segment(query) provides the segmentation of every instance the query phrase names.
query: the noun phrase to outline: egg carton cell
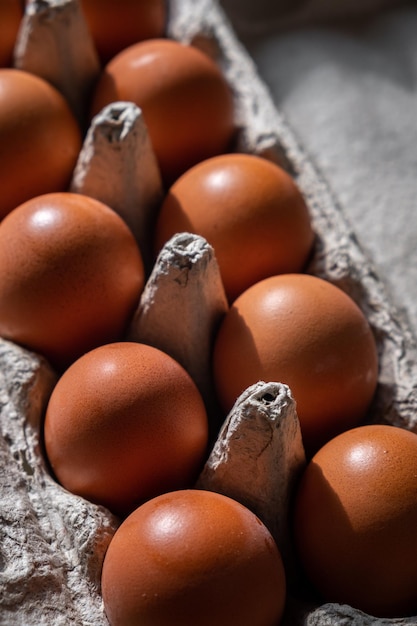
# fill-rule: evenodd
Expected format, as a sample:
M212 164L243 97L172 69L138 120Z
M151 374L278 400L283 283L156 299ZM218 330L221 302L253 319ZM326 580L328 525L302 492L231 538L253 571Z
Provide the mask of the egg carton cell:
M67 492L52 477L42 450L42 421L46 404L58 376L44 358L9 341L0 340L0 405L2 436L0 442L0 586L0 624L6 626L108 625L100 593L100 573L105 551L120 521L106 509ZM306 199L316 236L315 249L306 272L330 281L351 296L366 316L376 339L380 363L378 387L366 421L390 424L417 432L417 350L415 338L393 303L383 281L359 245L353 228L340 210L328 186L282 116L219 5L213 0L170 0L166 36L202 50L217 62L233 91L236 134L233 150L259 155L281 165L293 177ZM98 76L101 65L76 0L34 0L28 4L15 49L15 66L45 77L63 93L86 130L85 141L72 179L72 191L85 193L124 207L127 222L133 214L131 207L140 204L143 213L133 229L138 240L146 240L146 232L162 193L161 182L139 111L129 103L114 103L90 124L87 119L85 100ZM306 462L291 390L282 383L259 383L242 394L214 438L212 452L196 485L228 494L249 505L269 526L285 556L290 578L293 560L287 525L291 487ZM175 356L193 375L206 398L212 397L208 358L213 330L227 306L213 251L203 239L184 233L169 241L148 273L147 283L126 338L157 344ZM311 603L295 592L290 595L283 624L321 626L338 623L364 625L417 624L417 617L391 620L374 618L346 605ZM139 182L142 171L150 172L144 183L131 186L131 171ZM174 321L169 324L166 312L175 310ZM250 481L241 480L245 470L250 474ZM199 310L198 323L191 319Z

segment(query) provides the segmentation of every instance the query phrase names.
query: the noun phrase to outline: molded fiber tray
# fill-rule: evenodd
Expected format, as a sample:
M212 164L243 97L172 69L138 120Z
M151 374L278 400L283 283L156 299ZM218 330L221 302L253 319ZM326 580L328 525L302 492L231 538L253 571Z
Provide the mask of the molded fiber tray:
M103 555L119 521L106 510L69 493L50 478L42 456L40 426L45 405L57 377L42 358L7 341L0 339L0 421L2 434L0 441L0 626L103 626L107 624L100 595L100 573ZM305 196L310 209L317 238L317 247L307 272L326 278L348 292L363 310L371 325L377 341L381 366L377 392L368 421L387 423L417 431L417 356L415 339L393 304L383 282L358 244L355 233L341 212L330 190L281 114L275 107L251 60L237 39L223 12L213 0L170 0L168 36L200 47L217 59L234 91L236 106L236 122L239 129L236 150L259 154L278 162L292 174ZM390 620L375 619L346 606L330 604L318 607L292 600L284 623L293 626L300 624L316 625L417 624L417 618ZM37 3L64 10L67 5L77 5L69 0Z

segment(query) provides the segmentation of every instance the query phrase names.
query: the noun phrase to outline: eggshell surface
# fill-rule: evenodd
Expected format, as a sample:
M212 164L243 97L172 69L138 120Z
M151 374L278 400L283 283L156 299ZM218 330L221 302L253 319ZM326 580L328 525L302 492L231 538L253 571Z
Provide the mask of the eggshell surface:
M22 3L18 0L0 0L0 68L10 66L12 62L13 52L18 32L23 15L23 10Z
M157 250L177 232L191 232L202 236L213 246L220 269L226 292L230 301L259 280L275 274L302 271L313 246L314 236L307 207L302 194L290 176L279 166L261 157L247 154L225 154L201 162L183 174L170 188L165 198L158 216L155 239Z
M415 614L417 610L417 544L415 531L417 523L417 435L397 427L384 425L367 425L345 432L329 442L312 458L303 475L296 497L294 520L294 532L300 560L309 578L326 601L347 603L374 616L398 617Z
M374 337L365 316L351 298L336 286L320 278L304 274L285 274L260 281L248 289L232 304L221 325L215 341L213 360L213 371L218 396L225 412L229 411L238 397L248 386L261 380L289 384L295 399L304 443L308 455L336 434L357 425L367 412L376 388L378 373L378 357Z
M0 224L0 335L44 355L59 369L66 366L84 352L100 344L119 339L136 307L144 282L144 271L141 253L131 232L121 218L110 208L98 201L80 194L64 192L41 195L28 201L12 211Z
M20 204L31 198L45 193L65 191L69 185L82 143L81 132L73 114L63 96L53 87L43 79L22 70L3 68L0 73L0 219Z
M99 347L82 356L62 375L53 391L46 412L44 428L45 450L55 476L66 489L93 502L104 505L117 515L125 515L145 500L168 490L188 486L195 478L205 456L208 436L207 416L202 398L190 376L174 359L154 347L132 342L117 342Z
M118 100L131 101L141 108L160 167L165 184L169 184L190 167L199 161L227 150L234 135L234 104L232 92L221 71L214 61L204 53L190 45L167 39L153 39L135 44L116 55L106 66L97 84L92 103L92 114L97 114L105 105Z
M116 532L106 554L102 574L102 590L105 609L111 626L166 626L232 626L278 626L283 612L285 597L285 574L279 552L268 530L253 513L232 499L214 492L195 490L184 490L161 495L138 508L123 523Z
M146 39L162 37L165 31L167 15L167 2L162 0L111 0L82 0L81 5L90 31L101 59L105 62L130 45Z

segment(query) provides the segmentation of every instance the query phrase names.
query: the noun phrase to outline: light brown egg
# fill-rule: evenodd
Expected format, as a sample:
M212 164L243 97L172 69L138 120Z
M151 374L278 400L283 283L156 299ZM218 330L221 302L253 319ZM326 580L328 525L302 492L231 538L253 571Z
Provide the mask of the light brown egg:
M376 389L378 370L378 358L374 337L365 316L351 298L341 290L327 281L310 275L298 274L285 274L268 278L250 287L232 304L221 325L215 343L213 361L213 369L217 392L224 411L229 411L238 397L248 386L262 380L289 384L295 399L305 447L309 454L333 436L356 425L365 416Z
M0 70L0 219L21 203L41 194L57 191L65 191L68 186L80 151L82 139L79 127L67 103L59 92L43 79L21 70L5 68Z
M101 59L105 62L130 45L146 39L161 37L165 34L167 15L167 0L116 0L82 0L81 4L91 33Z
M117 530L106 553L102 576L102 590L105 610L112 626L131 626L135 625L160 626L167 624L171 626L278 626L283 612L286 582L281 557L269 531L251 511L234 500L214 492L195 490L185 490L165 494L145 503L130 515Z
M192 165L206 158L227 151L234 136L234 104L232 92L221 70L213 60L204 53L192 46L168 39L152 39L131 46L117 55L107 64L97 84L92 104L92 114L98 113L105 105L118 100L131 101L141 108L165 183L169 184Z
M114 513L124 516L145 500L166 491L191 485L205 458L208 434L207 416L202 398L190 376L174 359L154 347L132 342L121 342L101 346L79 358L61 377L53 391L47 408L44 427L45 450L54 473L59 482L70 491L93 502L107 506Z
M296 496L294 519L294 532L300 560L309 578L320 594L320 601L346 603L375 616L400 617L417 613L417 435L394 426L370 425L347 431L329 442L312 458L303 475Z
M144 272L141 254L131 232L123 220L107 206L91 198L78 194L62 192L36 197L17 207L0 223L0 335L44 355L58 368L64 367L84 352L98 345L120 338L138 302L144 283Z
M18 32L23 15L23 3L19 0L0 0L0 68L6 67L10 66L12 62L13 52L15 45Z
M307 206L301 193L291 177L279 166L261 157L247 154L225 154L201 162L183 174L170 188L163 202L157 221L155 239L157 252L176 232L191 232L202 236L213 246L220 269L226 293L231 302L243 291L263 278L276 274L302 271L312 248L314 237Z

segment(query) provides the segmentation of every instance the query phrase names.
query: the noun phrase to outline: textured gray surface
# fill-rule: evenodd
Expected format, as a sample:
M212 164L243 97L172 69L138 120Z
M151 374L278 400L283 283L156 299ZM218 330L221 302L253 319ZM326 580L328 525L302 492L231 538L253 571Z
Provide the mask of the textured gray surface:
M278 107L282 111L301 143L323 174L366 251L370 254L399 307L405 309L413 328L417 333L417 119L417 6L412 4L384 10L353 22L302 25L289 29L281 28L261 30L262 14L258 13L258 32L254 35L242 11L239 36L252 56Z
M339 19L346 19L373 15L387 8L405 5L405 0L339 0L335 3L335 0L256 0L220 0L220 2L227 11L233 22L234 27L237 32L257 32L264 36L266 32L278 31L302 25Z

